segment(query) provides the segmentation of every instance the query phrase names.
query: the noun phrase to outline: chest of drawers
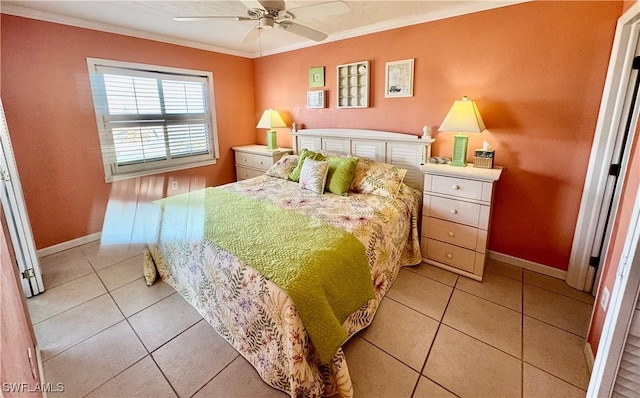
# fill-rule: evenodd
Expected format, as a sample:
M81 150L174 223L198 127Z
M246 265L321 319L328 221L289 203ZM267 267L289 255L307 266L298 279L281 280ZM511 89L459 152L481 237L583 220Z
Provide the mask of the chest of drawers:
M284 155L294 153L290 148L280 148L273 150L268 150L265 145L246 145L242 146L233 147L235 154L236 177L237 181L256 177L263 174L276 162Z
M422 169L424 174L423 213L421 229L421 248L423 260L428 263L477 280L482 280L486 255L495 183L500 177L502 169L498 168L488 169L475 168L471 165L464 167L434 164L427 164Z

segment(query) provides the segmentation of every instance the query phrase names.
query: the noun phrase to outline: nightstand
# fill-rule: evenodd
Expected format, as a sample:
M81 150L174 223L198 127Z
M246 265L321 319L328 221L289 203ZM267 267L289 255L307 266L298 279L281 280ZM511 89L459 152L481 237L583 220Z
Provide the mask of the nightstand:
M482 280L484 270L495 184L502 172L501 168L486 169L470 166L464 167L436 164L426 164L421 169L424 174L423 210L421 238L422 261L477 280Z
M268 150L265 145L246 145L231 148L235 151L236 176L238 181L255 177L263 174L276 162L284 155L293 153L292 149L286 148L280 148L273 150Z

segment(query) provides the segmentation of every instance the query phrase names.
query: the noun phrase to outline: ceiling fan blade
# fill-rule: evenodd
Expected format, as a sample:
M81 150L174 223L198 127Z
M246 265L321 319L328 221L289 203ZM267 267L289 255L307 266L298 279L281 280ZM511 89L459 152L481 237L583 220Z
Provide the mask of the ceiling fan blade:
M285 2L282 0L258 0L261 5L266 9L268 10L270 9L280 11L285 10Z
M320 17L343 14L350 12L348 4L343 1L332 1L328 2L299 7L286 10L296 18L313 18Z
M277 24L280 28L292 33L308 38L315 41L321 41L327 38L329 36L326 34L321 32L305 26L296 23L291 21L283 21Z
M254 42L257 38L260 33L258 29L254 26L249 30L241 40L241 44L245 44Z
M189 16L187 17L174 17L173 20L183 22L195 21L218 20L226 20L247 21L253 19L249 17L239 16Z

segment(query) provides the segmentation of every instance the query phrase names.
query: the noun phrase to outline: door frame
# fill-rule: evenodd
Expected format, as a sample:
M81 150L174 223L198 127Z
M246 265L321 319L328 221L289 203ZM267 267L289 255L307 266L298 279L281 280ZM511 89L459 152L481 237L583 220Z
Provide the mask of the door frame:
M632 63L640 41L640 3L636 2L618 19L613 45L590 157L574 236L566 278L567 284L579 290L588 291L592 289L594 274L589 264L597 229L601 207L606 198L606 189L609 172L608 166L613 160L616 142L623 131L631 86ZM619 205L620 183L616 192L612 193L614 197L614 210ZM611 237L606 237L602 257L606 257L606 249ZM622 182L627 168L622 167L619 178ZM623 165L629 165L627 160Z
M640 187L636 193L635 202L620 261L616 275L616 280L611 295L609 307L603 326L602 333L593 367L591 378L586 397L610 397L614 387L618 369L634 311L640 291Z

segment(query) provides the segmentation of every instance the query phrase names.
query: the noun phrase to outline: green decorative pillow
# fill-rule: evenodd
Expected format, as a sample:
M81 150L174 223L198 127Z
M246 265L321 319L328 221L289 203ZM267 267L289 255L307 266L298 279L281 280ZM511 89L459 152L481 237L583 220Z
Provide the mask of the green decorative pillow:
M308 158L315 160L325 160L326 158L322 154L311 151L305 148L300 152L298 162L296 166L289 175L289 179L296 182L299 182L301 170L303 166L305 159Z
M266 171L266 175L283 179L288 179L288 177L292 171L298 163L298 155L285 155L282 157Z
M357 193L368 193L388 197L395 198L406 174L407 170L390 164L378 162L369 159L361 158L358 162L353 180L351 184L350 190Z
M308 157L303 164L300 174L299 183L300 188L310 190L321 194L324 192L329 166L329 161L317 161Z
M329 168L327 177L327 181L325 189L337 195L345 195L351 185L359 159L356 157L328 157L329 164Z

